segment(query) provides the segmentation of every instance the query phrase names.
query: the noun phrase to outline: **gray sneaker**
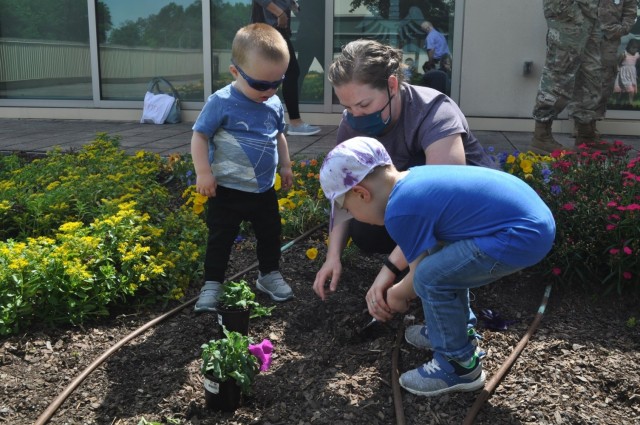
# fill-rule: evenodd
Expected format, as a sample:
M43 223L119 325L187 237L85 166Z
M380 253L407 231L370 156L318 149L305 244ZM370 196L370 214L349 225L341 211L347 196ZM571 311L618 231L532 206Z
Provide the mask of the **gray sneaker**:
M482 368L480 359L474 355L469 366L464 367L454 360L449 360L437 352L431 361L415 369L406 372L401 375L399 379L399 384L406 390L414 394L424 396L435 396L451 392L459 392L474 391L483 388L486 380L486 376Z
M272 300L279 302L288 300L293 298L292 290L286 282L279 271L273 271L263 276L260 272L256 284L256 288L270 296Z
M427 333L427 329L426 325L413 325L406 328L405 333L405 340L411 345L423 350L432 350L432 345ZM471 344L476 347L475 352L479 358L483 358L486 356L486 352L479 347L478 340L483 338L473 328L468 329L468 334Z
M218 304L218 299L222 291L222 284L216 281L206 281L202 288L200 293L199 298L194 307L194 311L197 313L206 312L215 312Z
M320 127L310 125L304 122L302 125L296 126L289 125L288 127L287 134L290 135L308 136L317 134L321 131Z

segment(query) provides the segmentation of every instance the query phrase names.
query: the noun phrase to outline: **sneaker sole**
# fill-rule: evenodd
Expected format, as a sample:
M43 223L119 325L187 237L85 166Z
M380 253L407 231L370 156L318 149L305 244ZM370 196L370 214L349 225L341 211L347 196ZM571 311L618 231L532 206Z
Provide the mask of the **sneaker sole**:
M197 313L211 312L215 312L217 311L216 307L202 307L194 306L194 312Z
M312 132L303 132L289 131L288 130L287 135L290 135L295 136L293 135L302 136L309 136L317 134L321 131L319 128L319 130Z
M279 302L286 301L293 298L293 294L290 295L286 297L279 297L275 295L267 289L260 284L256 282L256 288L262 292L270 296L270 298L274 301Z
M463 383L459 384L439 390L431 391L427 392L404 387L400 381L400 385L407 391L413 394L421 396L432 397L452 392L469 392L478 390L483 388L486 380L486 376L485 371L482 371L480 377L473 381L468 383Z

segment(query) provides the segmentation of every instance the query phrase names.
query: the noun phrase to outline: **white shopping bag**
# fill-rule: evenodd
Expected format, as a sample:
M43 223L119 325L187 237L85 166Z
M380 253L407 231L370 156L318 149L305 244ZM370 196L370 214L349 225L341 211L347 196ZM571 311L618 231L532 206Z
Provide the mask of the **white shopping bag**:
M151 92L146 92L144 100L144 104L141 123L146 123L163 124L168 116L173 104L176 100L174 97L167 94L155 94Z

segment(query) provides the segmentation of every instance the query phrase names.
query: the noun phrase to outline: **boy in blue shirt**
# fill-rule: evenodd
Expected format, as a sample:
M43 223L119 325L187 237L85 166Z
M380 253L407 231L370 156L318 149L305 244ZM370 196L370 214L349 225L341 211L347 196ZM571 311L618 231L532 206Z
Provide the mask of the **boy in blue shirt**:
M472 391L484 387L485 375L472 338L468 334L468 318L473 316L469 301L469 289L484 285L539 262L550 251L555 235L555 222L550 210L530 186L520 179L504 172L483 167L448 165L417 166L403 172L397 171L382 144L372 138L356 137L339 144L326 157L320 170L320 181L323 191L332 204L332 218L347 212L357 220L372 224L384 225L407 259L410 269L406 276L386 292L386 301L391 313L406 312L411 300L420 296L427 325L415 325L406 329L405 338L412 346L433 351L433 359L421 366L402 374L399 384L408 391L417 395L432 396L454 391ZM367 299L369 311L377 320L383 320L376 299Z
M256 236L259 274L256 284L257 289L268 294L274 301L284 301L293 297L292 291L279 272L281 222L277 197L274 187L276 168L279 163L283 190L291 188L293 177L287 143L284 134L284 109L276 93L283 80L289 61L287 43L277 30L265 24L253 24L241 28L233 39L230 72L236 80L210 96L193 127L191 150L196 176L196 191L209 198L206 219L209 232L204 267L204 284L194 310L198 312L215 311L233 243L238 233L242 220L250 221Z

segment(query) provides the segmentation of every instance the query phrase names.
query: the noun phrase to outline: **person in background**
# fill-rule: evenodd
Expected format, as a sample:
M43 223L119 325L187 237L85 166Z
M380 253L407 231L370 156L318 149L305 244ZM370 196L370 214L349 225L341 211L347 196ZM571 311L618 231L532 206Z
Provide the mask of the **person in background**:
M622 37L628 34L635 23L637 18L637 0L630 0L606 1L602 0L599 5L598 12L598 22L601 29L600 54L602 69L602 82L601 95L595 109L596 115L595 120L591 122L594 137L599 140L600 134L596 126L597 121L605 118L607 104L614 90L614 86L617 80L620 57L618 50ZM583 91L584 84L581 80L577 80L576 87L575 105L571 105L576 109L583 109L583 96L590 96ZM576 145L582 144L583 140L576 140ZM573 131L577 135L577 128Z
M276 193L274 188L276 169L279 163L282 188L287 190L292 186L293 176L287 143L284 134L284 111L280 99L275 95L284 78L289 61L289 53L286 41L273 27L263 24L252 24L240 29L236 34L232 44L230 72L236 81L211 94L194 125L191 143L191 150L196 176L196 191L208 197L206 222L209 231L204 264L204 284L194 308L197 313L216 311L232 246L243 220L250 221L256 234L259 271L256 287L276 301L284 301L293 297L292 291L279 272L281 221Z
M252 22L263 22L276 28L284 38L288 46L290 59L283 84L283 96L289 118L289 124L287 130L288 135L310 136L318 133L321 131L320 127L310 125L302 120L299 109L299 89L298 80L300 77L300 67L296 56L295 49L291 41L291 29L290 24L292 11L295 13L303 13L295 0L253 0Z
M640 57L639 49L640 47L640 42L636 39L631 39L628 42L624 52L620 58L620 65L617 77L615 81L614 88L615 93L620 94L626 93L628 97L628 102L630 106L632 104L637 93L637 64Z
M424 73L421 78L421 85L427 87L437 90L444 94L449 95L448 91L450 87L450 81L445 71L431 68L432 63L428 61L425 61L422 68Z
M377 320L383 319L377 314L386 304L391 314L407 312L412 299L420 297L427 325L412 325L405 330L405 340L416 348L433 351L433 359L400 375L399 384L411 393L423 396L435 396L451 392L478 390L484 386L485 377L480 356L468 334L468 318L472 315L468 290L483 286L541 261L551 249L555 236L555 222L551 211L535 191L524 180L504 172L483 167L468 167L457 165L417 166L401 172L395 168L384 146L373 138L355 137L337 146L327 154L320 171L320 183L324 193L331 203L332 215L340 208L363 222L385 226L410 265L408 275L379 295L367 294L367 303Z
M403 69L404 75L404 80L409 83L410 83L413 77L416 72L415 63L413 58L406 58L404 62L405 65Z
M424 44L424 48L428 54L428 61L432 64L431 68L435 69L438 64L446 57L450 57L450 53L447 41L443 34L437 31L429 21L424 21L421 25L422 30L427 33Z
M546 40L546 56L533 110L533 117L535 121L535 128L530 147L531 151L544 155L556 150L562 150L566 148L552 137L552 123L576 96L576 85L579 81L581 93L581 108L576 110L572 114L577 130L576 140L595 140L594 123L597 116L596 109L602 95L602 74L600 54L601 31L598 22L598 1L593 0L585 1L543 0L543 9L548 28Z
M432 164L445 164L472 165L495 168L495 164L469 129L466 119L454 101L436 90L403 82L403 64L401 51L373 40L360 39L347 43L329 68L328 77L340 102L345 108L337 133L337 144L357 136L375 137L385 146L396 168L403 171L417 165ZM342 271L341 255L349 238L364 252L389 254L368 293L369 298L374 297L380 301L381 310L374 315L385 321L391 317L390 309L385 305L383 294L405 270L408 264L401 251L382 225L374 225L351 219L335 225L331 228L326 259L315 278L313 289L322 300L337 289ZM470 328L475 324L475 317L469 317Z

